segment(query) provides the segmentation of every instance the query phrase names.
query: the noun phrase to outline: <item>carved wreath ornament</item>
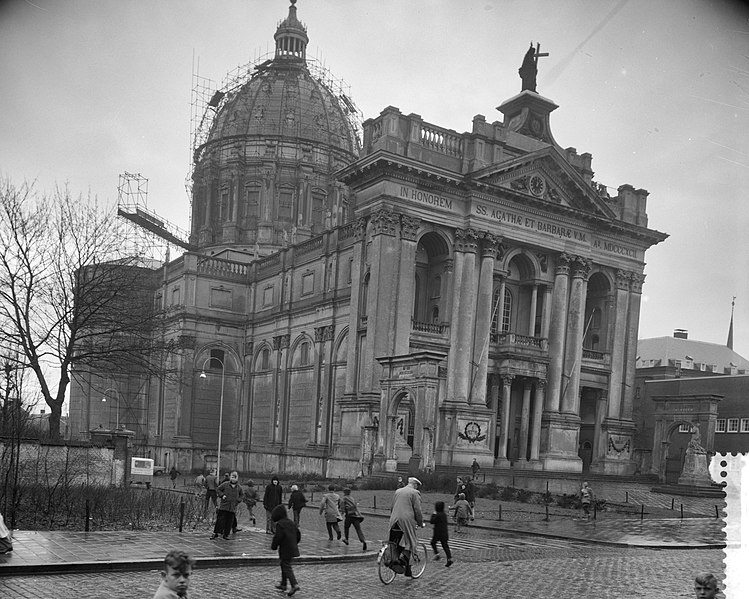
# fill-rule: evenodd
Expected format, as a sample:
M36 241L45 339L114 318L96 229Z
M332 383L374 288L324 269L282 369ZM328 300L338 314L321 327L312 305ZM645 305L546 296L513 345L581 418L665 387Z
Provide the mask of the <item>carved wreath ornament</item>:
M611 452L612 450L618 453L626 452L629 453L630 449L630 441L628 438L621 446L617 446L613 439L614 438L609 437L608 444L608 451Z
M481 425L475 422L469 422L465 425L463 433L458 433L459 438L466 440L470 443L480 442L486 439L486 435L481 435Z

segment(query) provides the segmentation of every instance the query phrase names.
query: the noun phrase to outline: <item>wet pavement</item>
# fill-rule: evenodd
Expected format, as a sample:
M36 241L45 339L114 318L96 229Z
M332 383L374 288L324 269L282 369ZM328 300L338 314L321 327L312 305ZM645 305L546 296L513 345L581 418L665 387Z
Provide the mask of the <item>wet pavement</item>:
M0 577L68 572L131 571L156 569L161 566L165 553L177 546L194 556L201 567L223 567L277 564L277 552L270 549L270 537L263 529L239 524L244 528L229 540L210 540L207 530L175 532L125 531L89 532L48 531L15 531L13 537L14 551L0 556ZM585 520L560 519L547 522L520 522L475 520L470 529L479 529L490 535L496 531L496 538L508 537L514 539L532 538L561 539L580 544L667 549L712 549L725 547L722 520L705 518L683 519L639 519ZM334 563L374 559L380 547L379 541L372 538L366 552L354 536L348 546L338 541L330 542L324 530L302 528L303 539L299 563ZM386 515L363 509L363 513L382 531L386 525Z

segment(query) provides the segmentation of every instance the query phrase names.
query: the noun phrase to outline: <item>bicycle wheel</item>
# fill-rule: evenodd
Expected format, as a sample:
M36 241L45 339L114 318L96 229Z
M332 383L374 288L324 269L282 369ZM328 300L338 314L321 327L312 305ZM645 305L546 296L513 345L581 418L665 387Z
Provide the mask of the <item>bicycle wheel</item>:
M390 568L385 564L384 554L387 550L387 545L384 545L381 549L378 555L377 561L378 569L378 574L381 582L387 585L391 583L395 579L396 573Z
M416 546L416 550L412 556L412 564L411 569L413 578L419 578L423 573L426 567L428 556L426 545L422 543Z

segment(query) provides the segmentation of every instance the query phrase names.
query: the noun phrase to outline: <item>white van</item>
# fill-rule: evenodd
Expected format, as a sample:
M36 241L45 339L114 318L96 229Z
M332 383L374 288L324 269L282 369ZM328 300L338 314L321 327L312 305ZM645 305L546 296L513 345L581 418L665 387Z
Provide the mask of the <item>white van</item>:
M150 489L154 473L154 460L148 458L136 457L132 457L131 462L129 484L145 484L147 489Z

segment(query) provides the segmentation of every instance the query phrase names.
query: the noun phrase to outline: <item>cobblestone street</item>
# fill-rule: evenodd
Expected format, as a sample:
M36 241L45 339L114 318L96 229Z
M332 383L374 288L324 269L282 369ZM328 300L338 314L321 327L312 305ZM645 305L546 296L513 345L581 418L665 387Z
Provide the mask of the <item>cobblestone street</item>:
M473 552L456 546L454 567L446 569L443 562L430 562L422 578L413 581L399 575L391 585L385 586L379 581L375 562L344 564L301 564L294 568L302 588L297 596L311 599L354 596L372 598L402 597L405 593L414 598L443 597L466 597L479 598L515 597L558 598L583 595L600 599L631 597L669 599L693 597L692 582L695 571L722 571L723 552L719 550L661 550L605 548L595 546L564 548L557 541L550 549L543 549L543 541L531 548L481 548ZM0 595L5 599L44 599L56 598L99 599L103 597L142 599L152 596L159 582L159 573L141 572L78 574L0 578ZM279 578L279 567L260 566L245 568L218 568L194 571L189 598L211 598L218 592L223 596L250 598L282 596L272 588Z

